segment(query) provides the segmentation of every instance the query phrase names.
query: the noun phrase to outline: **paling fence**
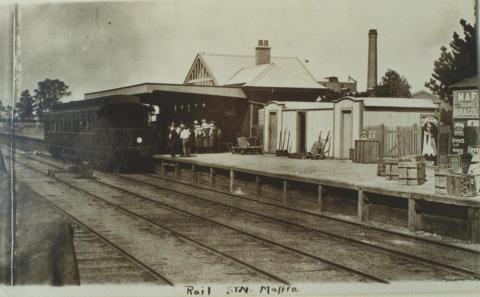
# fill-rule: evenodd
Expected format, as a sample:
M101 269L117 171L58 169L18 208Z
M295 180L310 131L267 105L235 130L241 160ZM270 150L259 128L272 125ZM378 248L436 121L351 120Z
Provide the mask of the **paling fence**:
M416 125L405 127L390 127L382 125L365 127L365 129L368 133L368 140L376 140L380 142L380 155L386 157L397 157L403 155L410 155L421 154L422 147L421 126L414 124Z

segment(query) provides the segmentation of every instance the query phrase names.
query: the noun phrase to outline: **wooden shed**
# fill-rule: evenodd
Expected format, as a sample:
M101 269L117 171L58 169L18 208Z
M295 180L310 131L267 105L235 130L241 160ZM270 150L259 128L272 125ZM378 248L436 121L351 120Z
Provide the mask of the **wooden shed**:
M289 152L292 153L309 151L313 144L318 140L320 133L324 139L330 131L330 157L341 159L348 159L350 155L350 149L354 148L355 140L360 139L361 130L374 130L380 127L385 131L397 131L401 128L415 127L415 132L411 136L419 139L416 143L420 148L416 149L421 151L421 137L422 117L429 116L435 116L438 110L438 104L429 99L404 98L352 97L344 97L332 102L311 102L271 101L266 104L261 112L263 113L263 143L265 152L274 152L282 146L286 148L288 143ZM400 138L392 134L393 141ZM394 147L399 143L388 143ZM397 146L396 153L401 151Z
M334 158L347 159L349 156L349 150L354 147L354 141L360 139L360 134L362 130L374 129L381 126L387 128L394 129L400 127L411 127L416 125L419 129L422 125L421 118L426 115L430 115L434 116L438 110L438 104L429 99L405 98L356 97L351 97L347 96L334 101Z
M334 103L312 102L271 101L266 104L263 110L264 114L264 151L273 153L283 145L285 150L288 147L290 153L303 152L309 151L315 141L317 141L320 133L322 133L324 139L328 133L333 134L333 113Z

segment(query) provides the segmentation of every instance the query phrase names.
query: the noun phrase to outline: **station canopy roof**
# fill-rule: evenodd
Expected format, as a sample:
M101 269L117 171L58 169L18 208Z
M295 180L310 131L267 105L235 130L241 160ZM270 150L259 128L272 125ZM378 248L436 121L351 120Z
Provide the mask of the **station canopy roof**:
M152 94L175 95L181 95L182 97L195 96L204 96L221 97L233 99L248 99L241 88L235 87L211 86L186 85L180 84L145 83L144 83L140 84L123 87L88 93L85 94L85 99L90 99L99 98L116 95L136 95L143 99L146 98L153 98Z
M402 108L425 109L435 109L439 108L438 103L434 103L432 99L408 98L404 98L396 97L392 98L380 97L355 97L347 96L336 100L333 102L338 102L343 100L362 101L365 107L380 108Z

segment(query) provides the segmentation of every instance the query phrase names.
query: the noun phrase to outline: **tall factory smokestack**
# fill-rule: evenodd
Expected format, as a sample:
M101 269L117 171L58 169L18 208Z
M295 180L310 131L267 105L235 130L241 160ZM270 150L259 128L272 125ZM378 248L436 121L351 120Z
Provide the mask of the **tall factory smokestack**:
M367 91L370 90L374 89L377 85L377 30L375 29L370 29L368 34L369 38L368 59L368 64L367 87Z

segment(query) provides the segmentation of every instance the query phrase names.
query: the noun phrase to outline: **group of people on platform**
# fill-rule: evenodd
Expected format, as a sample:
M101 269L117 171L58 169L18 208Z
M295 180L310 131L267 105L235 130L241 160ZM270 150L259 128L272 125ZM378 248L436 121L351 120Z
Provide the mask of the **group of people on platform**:
M221 139L222 133L220 129L216 126L214 121L207 122L204 118L200 123L196 120L190 125L184 124L182 121L177 127L173 121L168 129L167 149L171 156L171 157L175 157L178 152L181 157L188 157L192 152L197 153L207 153L218 152L221 148Z

